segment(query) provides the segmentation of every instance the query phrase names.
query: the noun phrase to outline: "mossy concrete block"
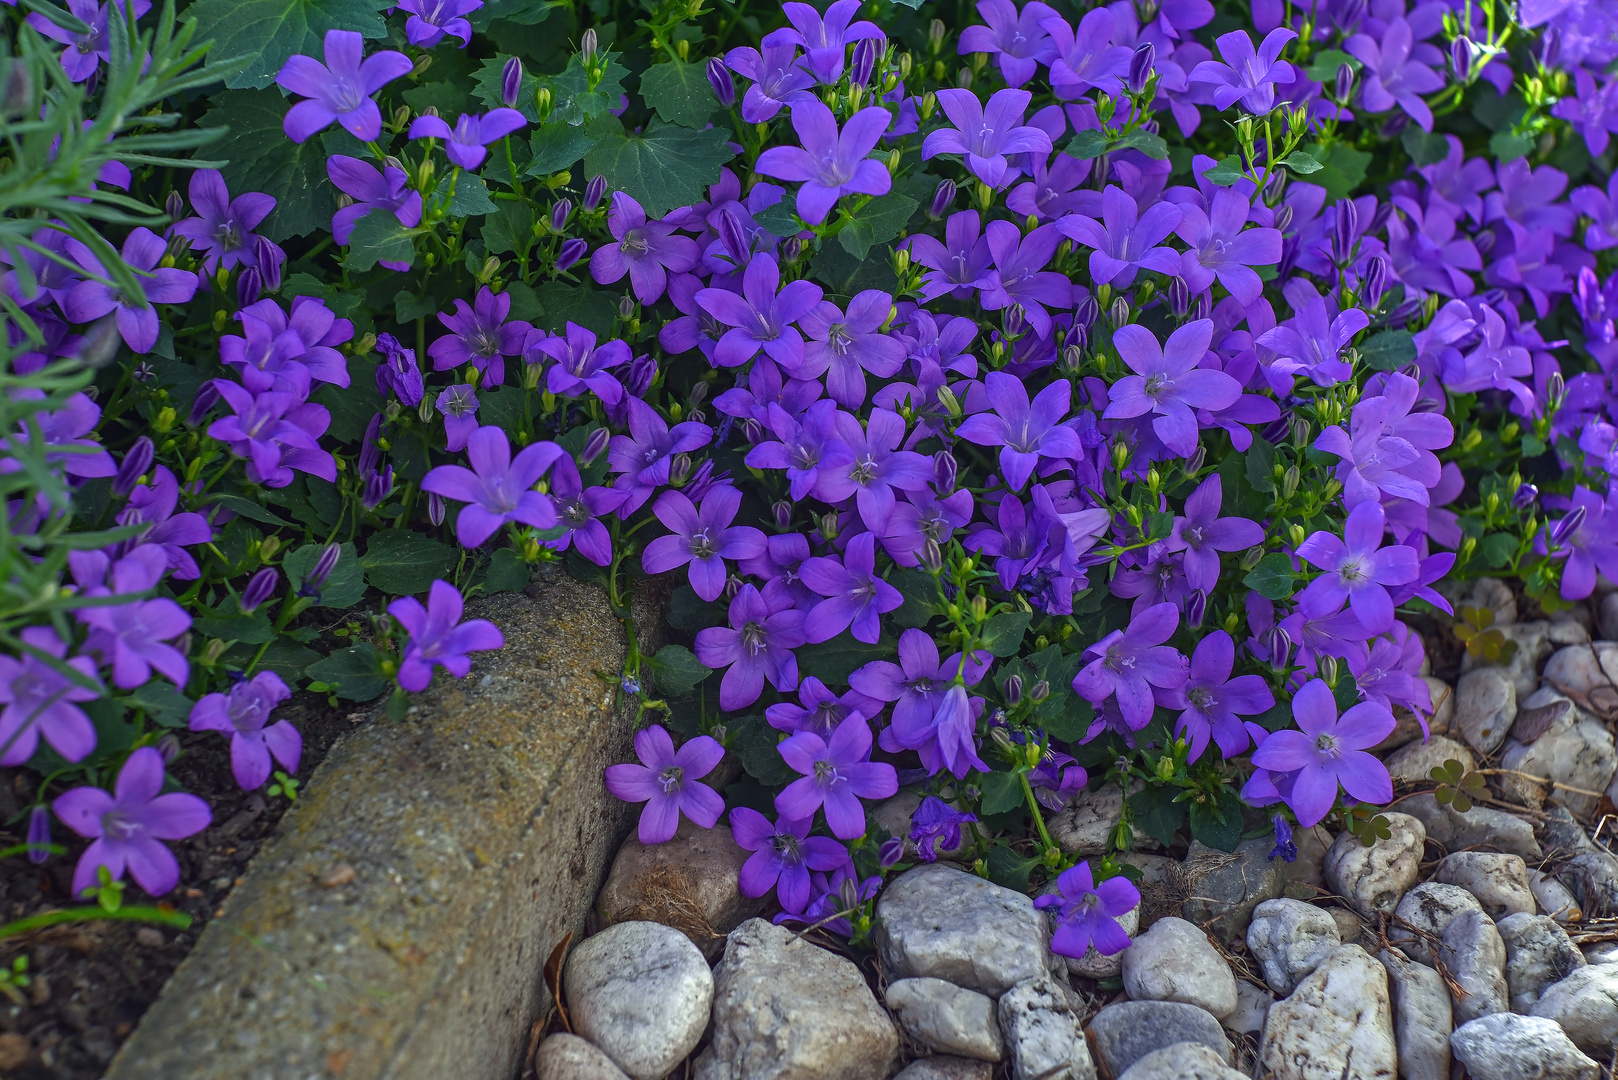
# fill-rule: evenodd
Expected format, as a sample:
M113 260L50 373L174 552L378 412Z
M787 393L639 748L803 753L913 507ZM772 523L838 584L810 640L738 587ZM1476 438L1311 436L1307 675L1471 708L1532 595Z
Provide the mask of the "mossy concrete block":
M570 931L579 932L630 819L630 810L603 789L602 769L630 755L632 715L613 709L614 684L597 674L621 671L626 640L601 590L565 579L472 604L466 614L493 619L506 634L503 650L479 655L468 678L458 681L441 674L401 723L376 715L334 747L284 820L280 837L265 848L112 1064L106 1080L508 1080L518 1074L533 1022L551 1005L541 972L550 950ZM637 625L657 624L650 609Z

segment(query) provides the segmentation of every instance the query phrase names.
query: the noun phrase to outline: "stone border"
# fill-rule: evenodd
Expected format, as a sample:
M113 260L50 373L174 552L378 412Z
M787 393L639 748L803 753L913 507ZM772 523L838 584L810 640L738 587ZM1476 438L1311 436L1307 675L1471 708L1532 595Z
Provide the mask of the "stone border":
M332 749L298 802L112 1063L106 1080L311 1080L332 1077L342 1080L510 1080L520 1069L533 1023L551 1005L540 971L550 951L570 930L578 934L630 820L627 808L605 793L600 772L629 756L632 715L612 709L614 686L599 674L621 671L626 645L601 589L559 578L472 604L467 615L491 618L505 631L505 649L480 656L466 680L439 677L399 724L377 714ZM656 626L655 606L647 603L636 624Z

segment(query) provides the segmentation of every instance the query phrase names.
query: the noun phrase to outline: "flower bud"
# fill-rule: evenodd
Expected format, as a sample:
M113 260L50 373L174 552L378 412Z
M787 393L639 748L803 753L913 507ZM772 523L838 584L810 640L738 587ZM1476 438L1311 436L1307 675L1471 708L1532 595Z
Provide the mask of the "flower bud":
M765 437L765 431L762 425L754 418L749 417L743 424L743 432L744 438L750 446L755 446L764 441Z
M1010 338L1020 337L1027 329L1027 323L1024 310L1020 304L1013 304L1002 311L1002 332L1005 337Z
M1179 318L1184 318L1189 311L1191 302L1191 293L1188 285L1182 277L1176 276L1170 280L1166 293L1167 304L1172 314Z
M1379 255L1373 257L1366 269L1361 288L1361 300L1366 307L1374 310L1379 304L1386 286L1388 271L1386 261Z
M374 472L366 476L365 486L362 495L362 504L366 510L374 510L384 502L393 489L393 470L391 465L386 465L379 474Z
M586 439L580 454L580 461L586 465L593 463L606 449L610 439L610 431L606 428L596 428Z
M165 212L171 221L178 221L185 215L185 200L178 190L171 190L165 202Z
M868 85L878 56L885 48L885 43L871 38L865 38L856 42L848 72L851 86L862 87Z
M900 837L891 837L880 845L878 851L879 865L884 869L889 869L902 860L905 849L905 840Z
M1560 54L1560 32L1555 26L1547 28L1543 35L1538 52L1538 57L1541 65L1547 69L1553 69L1557 67Z
M570 200L563 198L553 204L549 220L551 230L558 233L563 232L572 213L573 206Z
M783 499L772 504L771 509L772 521L778 530L785 531L790 528L793 516L793 504L788 500Z
M707 79L716 98L721 106L728 109L734 107L736 100L736 89L733 76L720 58L714 57L708 60L705 68Z
M564 272L580 261L588 251L588 242L580 238L574 238L566 241L559 252L556 261L556 269L558 273Z
M1202 588L1193 591L1187 601L1185 612L1185 622L1187 627L1194 629L1201 626L1206 616L1207 600L1207 594Z
M1464 34L1455 38L1451 43L1449 53L1450 65L1456 82L1463 84L1468 83L1473 59L1471 42Z
M732 261L739 266L744 266L749 262L751 254L751 242L735 213L728 208L719 211L717 230L719 237Z
M1291 651L1292 643L1290 636L1284 628L1277 626L1271 629L1265 636L1265 647L1270 654L1272 666L1278 670L1286 665Z
M1336 687L1338 673L1338 662L1336 657L1328 655L1321 655L1318 659L1318 668L1321 676L1328 686Z
M255 574L244 589L240 599L240 606L243 613L251 613L274 595L279 581L279 571L273 567L264 567Z
M1086 331L1093 327L1099 315L1100 307L1098 300L1093 294L1086 294L1076 304L1074 312L1074 323L1075 329L1082 329Z
M1335 75L1334 90L1336 100L1340 102L1346 102L1351 98L1355 85L1355 75L1352 66L1345 62L1339 65Z
M1520 511L1529 508L1537 502L1539 494L1537 487L1531 483L1523 482L1517 489L1513 495L1511 502L1512 507Z
M550 88L542 85L537 88L535 94L535 102L536 112L542 122L548 118L551 112L553 95Z
M1274 217L1274 226L1278 231L1285 233L1292 223L1295 213L1293 206L1289 204L1284 204L1276 209Z
M511 57L504 66L502 73L501 92L502 103L509 108L515 107L520 97L524 74L522 62L519 57Z
M690 454L680 453L673 456L670 463L669 484L674 487L682 487L690 478L694 467Z
M601 204L606 194L607 188L607 182L605 176L598 174L590 179L586 186L583 198L583 207L586 212L594 212Z
M1193 476L1200 472L1206 457L1206 447L1199 442L1194 452L1186 461L1183 468L1186 475Z
M1547 403L1553 411L1561 402L1565 396L1565 381L1560 371L1553 371L1547 380L1545 394Z
M940 492L952 492L955 488L958 475L958 462L949 450L940 450L933 456L933 486Z
M1131 315L1131 309L1127 299L1121 295L1114 299L1108 310L1108 318L1113 328L1117 329L1129 324Z
M446 511L445 500L436 493L429 493L428 500L428 514L430 522L435 526L441 526L445 518Z
M1150 41L1142 43L1136 47L1130 59L1126 84L1131 93L1139 94L1143 92L1155 65L1155 47Z
M823 539L830 541L835 540L840 530L838 513L834 510L829 510L817 520L817 525Z
M1562 544L1575 534L1583 524L1587 515L1587 508L1583 505L1577 505L1567 515L1550 526L1550 538L1554 546Z
M918 556L918 561L921 567L930 573L937 574L943 570L943 561L942 550L936 539L928 537L924 541Z
M1345 266L1351 261L1356 240L1358 220L1358 210L1353 200L1345 198L1336 202L1331 242L1333 260L1340 266Z
M237 279L237 294L238 306L242 308L248 307L257 302L261 296L262 288L262 281L259 273L256 268L247 267Z
M1073 334L1069 335L1069 341L1064 347L1061 354L1061 365L1063 371L1070 374L1076 373L1082 368L1083 360L1083 347L1081 343L1084 337L1083 331L1076 330Z
M598 36L594 27L585 30L580 39L580 56L583 63L588 66L598 53Z
M112 485L113 494L119 497L127 497L134 489L140 480L151 467L155 454L154 444L150 438L141 435L125 455L115 476Z
M940 219L952 208L957 192L957 186L952 180L946 179L939 182L936 188L927 212L930 219L936 221Z
M214 405L218 402L220 395L214 380L209 380L200 386L187 419L187 425L194 426L199 425Z
M29 861L37 865L42 864L48 859L50 853L48 849L51 841L50 812L42 805L34 807L30 814L26 840Z
M1015 706L1021 702L1024 688L1023 679L1018 675L1014 674L1007 679L1005 686L1004 695L1007 706Z
M625 378L625 388L634 397L643 397L650 388L657 375L658 369L657 363L647 354L642 354L631 361Z

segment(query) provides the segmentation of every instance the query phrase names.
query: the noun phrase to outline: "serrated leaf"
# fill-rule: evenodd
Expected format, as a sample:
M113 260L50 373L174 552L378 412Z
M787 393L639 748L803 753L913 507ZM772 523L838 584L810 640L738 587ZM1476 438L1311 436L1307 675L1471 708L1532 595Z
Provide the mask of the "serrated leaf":
M716 129L694 131L654 121L643 135L629 135L622 132L606 136L584 158L587 173L604 175L610 189L624 191L639 202L649 217L661 217L671 209L696 202L704 196L708 186L718 181L721 166L732 158L727 132Z
M1143 129L1138 129L1117 140L1113 145L1113 149L1136 149L1150 158L1161 161L1168 159L1168 148L1166 142L1158 135Z
M874 660L889 659L896 653L895 643L891 639L875 644L860 642L848 634L842 634L830 641L802 646L796 651L800 670L807 673L811 672L828 685L845 682L853 671Z
M531 159L526 170L528 176L547 176L572 166L586 156L600 140L600 136L582 128L560 123L547 123L530 137Z
M1063 149L1066 154L1082 160L1094 159L1107 151L1109 140L1105 132L1097 129L1087 129L1075 133Z
M727 751L735 755L748 775L767 787L781 787L798 776L780 757L778 746L783 733L772 727L761 716L751 715L729 721L725 740Z
M1416 124L1407 125L1401 135L1401 144L1411 157L1414 164L1419 167L1433 164L1445 160L1449 152L1449 142L1441 132L1426 132Z
M1311 155L1322 162L1324 168L1315 175L1313 182L1325 188L1329 199L1334 200L1346 197L1363 183L1372 155L1368 152L1358 150L1344 143L1335 143L1328 149L1313 145L1308 148Z
M1241 800L1231 788L1222 788L1216 801L1204 803L1190 802L1188 808L1189 825L1192 837L1209 847L1228 852L1234 851L1240 842L1243 829Z
M1319 161L1302 150L1298 150L1280 159L1279 163L1287 166L1300 175L1308 175L1322 170L1323 166Z
M400 290L395 296L395 316L401 324L408 324L419 318L429 317L439 310L439 301L431 294L419 298L407 290Z
M888 582L900 592L904 600L901 606L890 614L889 618L900 628L920 628L934 615L934 608L937 601L937 587L934 578L924 570L913 568L895 570L888 578Z
M795 212L793 200L783 198L782 200L753 214L753 218L756 223L778 238L784 239L798 234L803 228Z
M334 29L359 32L366 39L384 38L387 28L381 12L392 8L395 0L197 0L184 13L197 19L195 42L213 41L210 56L218 58L251 57L245 68L225 81L230 88L261 88L269 86L288 58L298 53L323 60L325 33Z
M390 595L410 595L427 592L434 580L448 578L459 560L457 550L421 533L406 530L376 532L369 540L366 552L359 560L371 585Z
M1231 186L1241 179L1243 175L1239 159L1233 155L1227 155L1210 168L1204 171L1203 176L1217 186Z
M1172 845L1180 827L1185 821L1187 812L1184 804L1173 801L1178 789L1149 785L1127 798L1126 802L1133 819L1133 825L1165 846Z
M326 172L327 155L319 140L311 139L297 145L285 136L282 123L291 103L276 90L234 90L215 96L200 124L205 127L228 126L229 131L210 147L210 154L228 162L220 171L231 193L260 192L276 198L276 209L256 230L276 242L328 228L335 209L334 194Z
M486 32L494 21L503 20L520 25L535 25L546 21L554 4L537 0L488 0L478 10L468 13L467 17L474 30L480 33Z
M1316 54L1313 58L1310 67L1305 71L1315 81L1329 86L1334 84L1338 69L1346 62L1354 72L1359 72L1363 67L1362 62L1347 52L1328 49Z
M918 204L916 200L901 194L890 194L872 200L860 209L858 213L838 234L839 243L851 255L863 261L874 244L886 242L898 236Z
M345 267L351 272L365 272L381 262L412 263L415 251L409 230L401 224L393 213L384 209L374 209L356 222L351 233Z
M702 66L675 59L654 65L642 72L640 79L640 94L644 101L666 122L694 129L703 128L718 103Z
M1008 657L1016 654L1020 649L1022 641L1033 614L1027 611L1003 612L989 619L982 633L980 647L999 657Z
M364 596L366 588L364 573L358 561L355 545L351 542L341 544L337 562L321 587L315 606L337 609L347 608L359 602ZM295 595L304 585L308 575L314 568L324 550L324 544L305 544L284 558L282 568L288 579L288 589Z
M1273 470L1276 458L1274 447L1266 439L1256 438L1243 456L1246 479L1254 490L1267 494L1273 494L1275 490Z
M990 880L999 885L1020 892L1028 891L1031 871L1042 863L1038 858L1023 858L1008 846L997 844L990 851L986 861L986 869Z
M194 702L167 680L153 678L130 694L131 700L140 707L160 726L168 728L182 728L187 726Z
M725 625L727 618L725 605L702 600L689 585L682 584L674 590L664 616L669 625L692 634L710 627Z
M1012 773L995 771L984 776L981 786L981 793L980 811L984 816L1002 813L1015 809L1023 804L1023 794L1017 776Z
M381 695L390 686L390 680L382 673L378 651L368 642L333 652L330 656L305 666L303 673L307 678L333 686L339 698L359 702L369 701Z
M1489 146L1493 155L1503 164L1525 157L1533 148L1534 143L1531 138L1508 131L1500 131L1491 136Z
M264 524L289 526L293 524L257 503L239 496L227 494L218 494L211 497L211 502L238 515Z
M495 212L486 216L481 226L481 236L490 254L512 253L521 255L533 242L534 213L528 201L502 201Z
M710 674L711 670L700 662L688 647L672 643L660 649L652 660L652 667L658 690L663 695L675 697L688 696L697 684Z
M1286 599L1292 595L1294 575L1289 557L1278 552L1264 556L1256 567L1243 578L1244 584L1270 600L1277 601Z
M1508 533L1496 533L1485 536L1480 543L1479 548L1488 566L1492 569L1498 569L1507 565L1518 550L1519 543L1516 537Z
M606 52L597 59L602 66L602 75L593 90L589 85L589 76L577 53L572 54L564 71L556 75L539 78L538 85L552 90L552 111L547 120L557 120L570 125L579 126L606 115L620 104L623 94L623 80L631 73L618 61L619 53ZM487 86L493 102L498 103L500 80L488 75L487 64L476 78L482 97L482 87ZM531 102L534 96L528 93L527 98ZM537 112L531 119L537 120Z
M497 208L483 179L475 174L463 171L456 177L454 194L446 208L450 216L460 218L483 215L494 212Z
M1394 371L1416 360L1417 351L1413 341L1413 336L1409 331L1400 329L1387 329L1376 333L1357 347L1363 361L1374 370Z

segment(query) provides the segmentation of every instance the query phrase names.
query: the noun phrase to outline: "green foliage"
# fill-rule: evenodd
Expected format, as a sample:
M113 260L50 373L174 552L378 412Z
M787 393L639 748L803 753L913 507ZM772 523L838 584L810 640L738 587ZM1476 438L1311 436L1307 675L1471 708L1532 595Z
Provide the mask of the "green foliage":
M196 19L199 38L213 41L215 56L245 58L248 64L225 82L232 88L267 88L288 58L299 53L319 58L324 56L324 35L332 29L357 31L367 38L382 38L386 31L381 13L392 6L384 0L197 0L187 11Z
M695 131L654 120L641 136L609 130L585 156L586 172L604 176L611 188L624 191L638 201L649 216L661 216L669 210L701 199L707 187L718 179L720 167L732 157L726 133L718 129Z

